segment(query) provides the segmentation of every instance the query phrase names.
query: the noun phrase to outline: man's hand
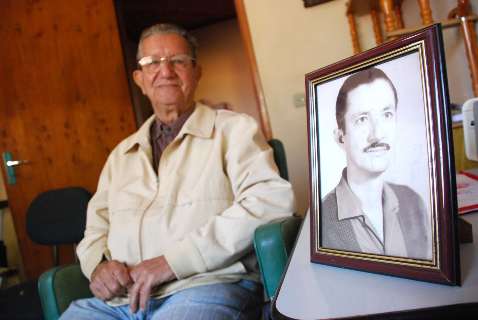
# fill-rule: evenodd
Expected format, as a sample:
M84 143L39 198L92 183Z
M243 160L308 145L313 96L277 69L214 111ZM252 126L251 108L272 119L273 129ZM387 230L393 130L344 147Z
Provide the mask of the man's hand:
M167 282L176 278L176 277L163 255L162 256L144 261L130 269L130 275L134 282L134 285L129 289L130 299L130 309L134 314L137 310L139 301L139 307L144 310L149 299L153 288L163 283Z
M124 264L114 260L110 261L106 261L102 262L96 267L91 276L90 289L94 295L96 297L102 300L108 300L118 296L124 294L128 288L132 285L132 280L129 274L129 270Z

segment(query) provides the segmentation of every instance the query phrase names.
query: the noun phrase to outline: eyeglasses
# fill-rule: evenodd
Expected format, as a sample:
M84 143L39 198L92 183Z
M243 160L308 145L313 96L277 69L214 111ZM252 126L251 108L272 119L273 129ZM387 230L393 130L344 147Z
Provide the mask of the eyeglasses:
M161 63L164 62L173 67L174 70L185 70L191 66L195 60L195 59L190 56L186 54L179 54L169 57L164 57L146 56L140 59L138 63L142 70L148 73L155 73L159 71Z

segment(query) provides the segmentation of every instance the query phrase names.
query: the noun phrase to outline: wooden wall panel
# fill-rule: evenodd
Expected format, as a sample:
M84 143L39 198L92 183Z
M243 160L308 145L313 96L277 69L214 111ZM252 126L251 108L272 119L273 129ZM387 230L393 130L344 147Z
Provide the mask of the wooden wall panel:
M118 32L113 2L102 0L1 0L0 5L0 105L0 152L9 151L17 158L31 160L30 164L17 168L17 185L7 185L7 192L27 276L31 278L37 276L52 265L49 248L31 243L25 231L25 213L28 205L36 194L49 189L74 185L84 186L91 191L95 191L99 174L108 154L117 143L135 129L131 103ZM63 262L71 262L73 255L70 247L63 255Z

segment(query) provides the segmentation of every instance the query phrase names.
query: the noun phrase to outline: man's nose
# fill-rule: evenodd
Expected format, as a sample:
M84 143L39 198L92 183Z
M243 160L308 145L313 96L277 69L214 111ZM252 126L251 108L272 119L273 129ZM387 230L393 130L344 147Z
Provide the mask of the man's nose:
M384 137L384 126L383 122L379 119L372 119L372 121L370 121L369 136L369 142L374 142L381 141Z
M174 68L172 64L169 60L163 60L165 61L161 61L159 68L159 74L164 77L170 77L175 75L175 71Z

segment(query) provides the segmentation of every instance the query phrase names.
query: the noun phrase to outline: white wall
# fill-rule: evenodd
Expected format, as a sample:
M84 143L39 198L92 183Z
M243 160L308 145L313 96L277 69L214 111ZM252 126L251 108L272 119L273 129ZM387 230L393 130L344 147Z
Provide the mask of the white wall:
M290 176L298 201L298 212L303 214L308 207L308 178L307 131L306 108L293 106L293 95L297 93L305 93L304 74L340 60L353 54L346 15L346 0L336 0L305 9L301 0L244 0L260 77L263 86L265 99L271 120L273 135L284 142L286 150ZM458 28L445 30L446 53L451 101L461 103L472 96L469 73ZM370 16L366 15L357 17L358 30L363 50L375 46ZM405 0L403 6L405 25L410 27L420 23L419 11L415 0ZM456 5L456 0L431 1L434 19L444 19L449 11ZM477 10L478 0L472 0L473 10Z
M294 187L297 199L298 213L303 214L308 206L308 168L306 107L296 108L293 104L293 94L305 92L304 74L327 64L332 63L349 55L353 51L348 37L348 26L345 14L345 0L337 0L314 7L305 9L301 0L244 0L260 77L263 86L265 99L270 117L274 137L283 141L286 149L290 179Z

